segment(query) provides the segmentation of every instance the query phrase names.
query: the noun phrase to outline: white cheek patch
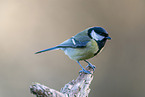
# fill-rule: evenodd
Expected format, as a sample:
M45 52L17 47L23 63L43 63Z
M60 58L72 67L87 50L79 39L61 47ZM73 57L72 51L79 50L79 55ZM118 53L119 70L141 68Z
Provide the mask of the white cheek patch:
M105 38L105 37L98 34L93 30L92 30L91 34L92 38L96 40L96 41L101 40L104 38Z

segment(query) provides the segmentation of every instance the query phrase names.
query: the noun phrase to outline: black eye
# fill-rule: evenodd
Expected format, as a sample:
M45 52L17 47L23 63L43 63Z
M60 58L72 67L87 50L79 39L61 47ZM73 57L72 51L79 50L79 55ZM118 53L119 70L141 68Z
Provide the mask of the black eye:
M108 35L107 31L103 28L101 27L93 27L92 29L97 33L102 36L103 36L107 37Z
M109 35L107 33L103 32L98 32L99 35L107 37Z

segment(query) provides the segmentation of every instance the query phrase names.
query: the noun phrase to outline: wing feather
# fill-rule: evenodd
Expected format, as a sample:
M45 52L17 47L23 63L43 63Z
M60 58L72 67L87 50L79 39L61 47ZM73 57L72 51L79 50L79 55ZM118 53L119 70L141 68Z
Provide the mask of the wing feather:
M64 48L68 47L73 48L81 48L86 46L89 41L84 41L84 42L76 40L76 39L72 37L72 38L69 39L58 45L58 47Z
M91 39L88 35L87 32L87 30L85 30L77 34L69 39L58 45L58 47L67 48L65 47L76 48L82 48L86 46L87 44Z

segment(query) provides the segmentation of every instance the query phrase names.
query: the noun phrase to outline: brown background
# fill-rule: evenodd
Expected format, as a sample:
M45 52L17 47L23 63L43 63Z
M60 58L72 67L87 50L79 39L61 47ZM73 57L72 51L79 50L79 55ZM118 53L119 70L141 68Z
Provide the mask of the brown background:
M101 26L105 28L109 33L113 40L107 42L106 46L102 53L95 57L89 60L93 64L97 67L94 75L94 79L91 85L90 97L145 97L145 51L144 53L145 47L145 0L0 0L0 97L33 97L29 91L29 87L32 82L39 82L57 90L64 86L64 84L74 79L78 76L78 71L81 69L77 63L71 60L61 51L53 51L37 55L34 54L36 51L57 45L67 39L79 32L91 26ZM85 66L87 65L83 62L80 63Z

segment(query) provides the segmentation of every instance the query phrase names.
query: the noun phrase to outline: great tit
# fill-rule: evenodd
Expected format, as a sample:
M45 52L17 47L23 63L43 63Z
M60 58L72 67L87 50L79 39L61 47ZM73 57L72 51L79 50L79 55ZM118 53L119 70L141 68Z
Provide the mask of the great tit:
M64 51L65 54L69 56L70 59L74 60L79 64L82 69L80 72L84 72L85 73L90 74L90 72L84 69L80 63L79 61L85 60L83 61L87 62L88 66L93 68L94 71L94 69L96 67L86 60L87 59L89 59L95 56L101 51L105 44L108 39L109 39L110 41L111 37L109 37L108 33L104 28L100 27L90 27L79 33L74 36L73 36L69 39L54 47L39 51L34 54L36 54L41 53L46 51L55 50L59 49Z

